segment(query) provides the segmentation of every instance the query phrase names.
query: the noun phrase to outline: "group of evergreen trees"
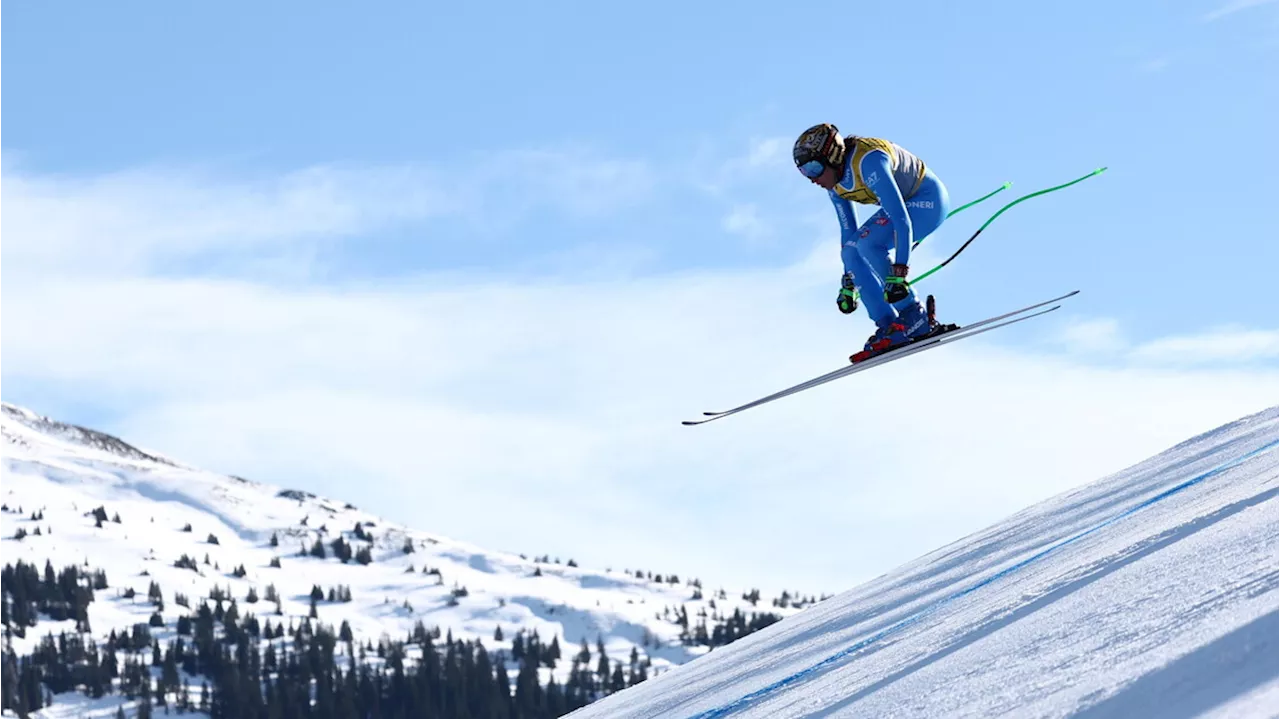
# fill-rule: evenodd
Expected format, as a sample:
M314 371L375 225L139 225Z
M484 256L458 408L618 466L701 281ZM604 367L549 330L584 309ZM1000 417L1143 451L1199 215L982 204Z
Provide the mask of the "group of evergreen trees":
M93 600L93 591L106 589L106 574L101 572L86 573L77 567L68 567L59 572L54 572L54 565L46 561L44 574L33 564L20 562L0 568L0 626L4 632L4 644L0 646L0 711L11 709L23 717L45 705L52 687L44 688L44 675L36 658L20 658L13 649L12 637L27 637L27 629L35 627L42 614L59 622L66 619L76 620L77 632L89 632L88 606Z
M7 642L3 654L2 707L24 717L53 701L53 695L74 690L96 699L113 693L138 702L138 715L149 718L158 706L207 711L216 719L236 717L271 719L397 717L466 717L474 719L555 718L647 678L649 666L634 649L629 663L611 662L598 639L596 662L586 642L572 660L568 679L563 685L548 675L561 658L558 637L545 645L536 634L516 633L510 655L486 650L479 642L453 640L451 633L441 642L439 629L427 630L420 622L404 641L357 645L346 622L338 634L309 618L291 624L261 622L252 614L241 617L236 601L217 591L209 602L198 602L193 615L178 618L175 638L163 646L148 624L137 624L127 633L112 632L101 646L86 632L46 636L29 656L19 658ZM106 577L100 572L86 574L74 566L57 573L47 564L43 581L32 564L4 567L3 599L6 632L35 625L36 612L83 616L95 588L106 588ZM152 602L162 602L154 585L147 594Z
M673 613L669 609L663 612L665 616L681 628L679 639L687 646L706 646L712 648L726 645L742 637L771 625L782 619L781 615L770 612L752 612L749 616L743 613L740 608L735 608L732 615L722 617L714 611L714 599L711 603L714 612L709 615L704 607L697 614L698 621L694 623L690 620L687 608L683 605L678 606ZM707 628L709 619L711 626Z
M46 562L42 578L35 566L20 560L16 565L6 565L0 575L0 582L3 586L3 600L0 604L1 620L6 630L19 637L24 637L26 628L35 626L40 613L56 621L71 619L77 622L77 630L86 632L90 629L87 608L94 598L94 590L108 588L105 572L86 573L76 566L68 566L60 572L55 572L51 562Z
M41 708L52 701L51 695L47 694L47 690L42 690L40 673L20 664L14 652L6 645L0 664L0 707L7 712L12 711L24 719L33 711Z
M107 589L107 575L70 565L58 573L48 561L42 572L22 561L3 567L3 620L6 636L22 637L44 615L56 620L75 619L76 632L45 637L29 656L19 657L6 639L3 655L3 708L24 717L52 701L55 694L76 690L95 698L117 694L138 704L137 715L148 718L157 706L204 711L214 716L271 719L373 717L464 717L476 719L554 718L648 679L651 664L633 648L629 662L611 661L598 637L594 656L585 639L572 658L567 678L562 685L550 674L562 660L558 637L545 645L536 633L516 632L509 652L489 652L481 643L441 638L439 629L427 631L420 622L404 641L357 644L346 621L337 634L316 619L316 601L350 601L349 587L311 588L312 616L297 623L262 623L251 613L242 617L236 600L218 586L175 624L175 637L164 645L151 632L165 628L160 585L151 582L147 598L156 608L149 621L120 634L113 630L101 647L91 636L87 610L96 590ZM702 608L693 624L683 604L669 618L681 627L681 639L686 645L722 646L782 619L774 613L717 615L713 599L711 616ZM367 561L339 536L327 547L317 538L310 553L320 557L330 548L340 561ZM799 605L804 601L785 593L773 606ZM372 539L358 523L352 535L365 543ZM185 556L175 564L199 571L197 561ZM676 584L678 576L649 575L655 581ZM280 603L273 586L268 586L266 601ZM178 593L174 604L189 608L189 598ZM758 590L744 600L759 601ZM256 590L245 601L257 602ZM504 642L499 629L494 641ZM698 592L702 583L690 580Z

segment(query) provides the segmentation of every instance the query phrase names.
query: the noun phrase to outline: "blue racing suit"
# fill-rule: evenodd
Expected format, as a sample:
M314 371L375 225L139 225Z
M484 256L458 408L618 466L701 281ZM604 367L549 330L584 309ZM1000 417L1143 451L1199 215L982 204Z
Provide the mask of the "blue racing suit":
M891 264L909 265L911 245L933 232L945 219L951 207L946 186L921 162L900 147L879 139L848 137L842 179L829 193L841 225L841 254L845 273L851 273L868 314L878 327L884 328L898 320L899 313L915 314L922 309L913 290L909 290L907 298L891 305L884 299L884 278L890 275ZM880 209L859 226L854 204L880 204Z

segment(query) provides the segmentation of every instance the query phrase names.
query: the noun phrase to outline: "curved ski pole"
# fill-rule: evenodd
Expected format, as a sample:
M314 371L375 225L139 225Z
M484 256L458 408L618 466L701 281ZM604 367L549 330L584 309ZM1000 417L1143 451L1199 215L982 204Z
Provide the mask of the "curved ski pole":
M1066 183L1027 194L1005 205L985 221L961 247L943 262L911 280L912 285L943 268L953 260L978 237L981 232L1003 213L1014 206L1026 200L1062 189L1078 183L1104 172L1108 167L1101 167L1086 175ZM1012 185L1007 182L1000 188L974 201L961 206L948 213L947 218L990 197ZM927 237L915 241L912 246L913 250L923 242ZM860 298L860 294L855 291L854 296L855 301Z
M946 217L949 218L968 208L978 204L1011 187L1012 182L1005 182L1002 186L977 199L951 210ZM916 247L928 237L926 236L917 240L913 246Z
M958 207L950 211L946 216L947 219L962 211L978 204L1011 187L1012 182L1005 182L1002 186L976 199ZM927 235L916 240L912 246L912 250L916 249L928 236ZM850 295L855 303L860 297L860 293L855 289Z
M1100 174L1105 171L1107 167L1101 167L1086 175L1072 181L1025 195L1007 204L995 213L974 232L972 236L955 251L951 256L935 267L919 275L911 281L912 286L941 269L951 262L979 236L981 232L1006 211L1016 205L1026 200L1066 188Z

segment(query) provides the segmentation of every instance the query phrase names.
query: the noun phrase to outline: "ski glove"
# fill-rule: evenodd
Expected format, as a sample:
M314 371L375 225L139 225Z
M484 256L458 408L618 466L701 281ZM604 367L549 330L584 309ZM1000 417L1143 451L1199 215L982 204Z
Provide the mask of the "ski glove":
M908 266L904 264L893 264L891 271L891 275L885 279L884 299L891 304L907 299L909 295L909 284L906 279L908 272Z
M842 276L841 289L837 302L838 307L843 314L850 314L856 311L858 307L857 292L852 273L847 272Z

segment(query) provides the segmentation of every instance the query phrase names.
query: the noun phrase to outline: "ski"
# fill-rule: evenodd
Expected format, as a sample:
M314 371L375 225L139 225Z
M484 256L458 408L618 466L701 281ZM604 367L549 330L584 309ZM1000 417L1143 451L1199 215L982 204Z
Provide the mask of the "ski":
M930 345L947 337L953 340L993 323L1070 298L1080 291L1076 290L1061 296L966 325L941 335L936 335L905 345L900 346L856 364L847 366L756 401L760 403L774 400L832 380L854 372L856 368L868 368L900 356L907 350ZM717 416L749 408L746 404L732 410L713 412L703 412L707 416Z
M951 331L931 336L897 347L858 363L849 365L770 395L726 411L704 413L707 419L682 421L683 426L698 425L752 408L852 374L876 367L920 352L1039 316L1057 310L1061 305L1049 306L1078 294L1077 290L1061 296L963 326ZM1032 314L1024 314L1033 310L1041 310Z
M708 415L706 419L682 421L682 425L691 426L703 424L779 399L789 396L836 379L889 363L898 359L946 344L982 334L989 331L1021 322L1059 309L1061 305L1056 305L1031 314L1018 317L991 325L986 325L971 332L961 334L955 331L907 345L899 350L885 353L862 362L845 367L810 381L726 411L704 414Z

